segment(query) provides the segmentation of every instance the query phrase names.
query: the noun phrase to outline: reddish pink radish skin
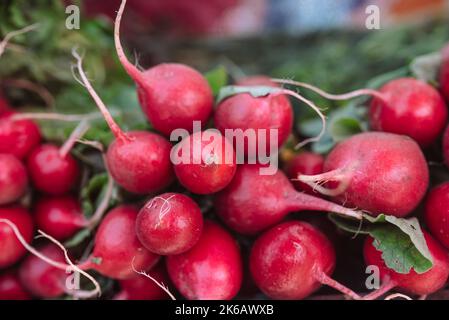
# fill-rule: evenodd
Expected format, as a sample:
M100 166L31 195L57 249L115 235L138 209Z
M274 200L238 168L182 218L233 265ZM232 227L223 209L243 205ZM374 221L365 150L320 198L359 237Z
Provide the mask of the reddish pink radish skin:
M251 252L250 261L250 267L251 273L258 287L269 297L275 299L302 299L308 296L319 288L321 284L317 279L319 273L332 274L336 261L334 249L329 240L319 231L306 222L292 221L280 224L261 235L255 242Z
M306 151L299 154L294 157L285 167L285 171L289 179L291 179L295 187L298 191L302 191L306 192L310 194L316 194L311 187L306 184L299 181L293 180L298 178L298 174L313 175L319 174L323 172L324 162L325 161L324 157L318 154L311 152Z
M27 167L34 186L37 190L50 195L62 195L67 193L74 187L77 182L80 172L79 166L76 160L69 154L64 157L60 155L59 147L51 144L43 144L34 149L31 153L27 161Z
M6 102L6 98L5 100L1 94L0 95L0 116L2 116L4 112L9 111L10 111L10 107L7 101Z
M213 100L212 92L205 78L197 71L186 65L173 63L167 63L155 66L137 75L128 69L127 71L136 82L137 86L139 100L143 111L155 129L165 135L169 136L173 130L180 128L192 131L193 121L200 121L205 126L212 112Z
M428 228L431 232L434 237L438 240L447 248L449 248L449 183L446 182L432 189L427 198L425 206L425 218L426 224Z
M84 217L78 200L71 196L61 196L59 197L43 197L39 199L35 205L34 210L36 224L38 228L56 239L61 241L67 239L76 233L86 222Z
M67 278L70 274L64 271L54 267L34 255L30 255L21 263L19 270L19 277L25 288L35 296L41 298L55 298L61 296L65 291ZM64 254L56 245L50 244L37 249L40 253L53 260L60 263L65 263Z
M422 81L412 78L401 78L390 81L379 90L389 104L375 97L372 100L369 113L370 115L370 125L374 130L406 135L412 138L422 146L427 146L436 140L444 128L447 118L447 109L443 99L439 92L430 85Z
M367 237L364 247L364 254L366 265L374 265L379 267L381 279L385 279L386 276L389 276L391 280L397 287L402 289L409 293L417 295L427 295L435 292L442 288L446 284L449 274L449 256L447 251L435 240L426 232L424 230L424 234L427 245L433 258L433 267L428 271L418 275L413 269L407 274L400 274L391 269L387 268L382 258L382 253L375 248L373 244L373 238Z
M281 221L289 212L308 210L333 212L345 214L351 211L336 204L301 192L297 192L284 174L279 170L273 175L261 175L259 171L260 165L251 165L245 164L238 167L235 177L229 186L216 195L214 205L217 213L226 224L234 230L244 234L255 234Z
M0 269L13 265L15 263L25 255L26 250L17 238L10 226L5 223L0 223ZM30 244L33 238L34 226L31 215L24 208L17 206L10 206L8 207L0 207L0 219L6 219L15 224L23 237Z
M242 281L242 263L239 248L236 242L229 233L217 224L211 221L205 221L202 235L196 245L190 250L179 255L168 256L166 261L168 273L172 281L181 294L187 299L192 300L226 300L231 299L236 295L240 288Z
M0 275L0 300L30 300L31 298L30 294L25 290L18 277L16 272L10 271L6 271Z
M11 116L15 114L15 112L0 112L0 153L6 153L14 155L20 159L24 158L37 146L38 146L41 140L41 134L38 126L32 120L19 120L15 121L11 120Z
M271 147L270 140L270 129L278 129L278 146L280 147L287 139L292 129L293 119L293 112L292 107L287 97L283 96L274 96L270 95L256 98L247 93L243 93L229 97L220 103L217 108L214 117L215 126L225 136L225 129L240 129L244 131L248 129L254 130L265 129L266 131L265 140L266 138L265 150L260 151L267 154ZM244 150L245 154L254 157L253 150L258 150L258 138L262 133L260 131L255 140L249 141L245 138L245 146Z
M14 202L20 198L25 192L28 186L28 179L26 169L22 162L14 156L10 154L0 154L0 205L3 205Z
M115 296L114 300L165 300L169 298L168 294L163 290L154 282L150 279L142 275L137 275L129 279L119 280L121 291ZM155 267L153 268L147 273L161 284L165 286L168 286L170 282L164 263L160 263Z
M440 75L439 79L442 93L446 99L447 102L449 102L449 45L445 45L447 46L442 50L442 59L443 57L442 65L440 71Z
M143 131L126 132L126 135L130 139L117 139L112 142L107 151L107 162L111 175L118 184L128 191L139 194L144 194L158 191L168 186L174 179L173 167L170 158L171 144L163 137L157 134Z
M185 188L194 193L199 194L210 194L220 191L228 185L234 176L237 167L235 154L232 144L223 136L218 131L212 130L207 130L203 132L196 132L185 138L177 146L178 154L181 158L186 151L187 156L185 161L174 165L175 173L179 181Z
M136 275L133 269L133 263L136 270L140 271L144 271L148 270L158 262L160 256L146 250L137 238L135 231L136 220L138 212L134 207L124 205L115 208L108 213L103 220L100 225L95 236L95 243L93 251L89 260L79 266L83 269L94 269L103 275L115 279L126 279Z
M428 187L429 175L426 161L418 145L409 137L389 133L375 132L368 132L355 135L337 145L329 154L325 161L324 172L333 170L346 168L345 176L348 181L348 185L344 192L336 198L349 207L355 207L369 211L373 216L383 213L400 217L408 215L421 201Z
M136 224L136 233L138 238L145 248L154 253L161 255L172 255L182 253L192 248L197 242L201 235L203 224L203 219L201 211L199 207L192 199L185 195L177 193L164 193L149 200L140 211L137 217Z

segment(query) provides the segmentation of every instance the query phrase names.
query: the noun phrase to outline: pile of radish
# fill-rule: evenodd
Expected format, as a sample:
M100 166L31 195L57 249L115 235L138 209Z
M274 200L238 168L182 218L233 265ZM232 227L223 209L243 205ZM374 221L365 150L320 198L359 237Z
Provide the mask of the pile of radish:
M449 93L449 46L443 50L438 85L409 77L391 80L377 90L363 89L341 95L329 94L309 84L260 76L237 79L224 96L216 97L206 77L192 67L177 63L163 63L142 71L128 60L120 40L120 24L127 0L122 0L115 22L114 39L119 61L134 82L142 113L153 129L126 131L113 116L101 97L101 89L87 74L82 55L73 49L74 75L107 124L114 138L108 145L82 139L87 129L81 121L68 140L60 145L45 139L38 122L31 113L24 117L0 96L0 299L103 298L103 290L109 290L107 298L119 300L268 298L273 299L307 299L324 287L349 299L378 299L393 291L421 298L443 289L449 279L449 181L433 187L426 157L428 148L436 149L449 167L449 129L447 125ZM338 223L327 228L328 217L361 226L382 219L405 222L422 213L415 231L421 241L416 249L430 264L426 268L414 264L403 272L393 268L381 240L375 233L367 235L359 257L379 270L380 286L374 290L355 288L334 277L334 271L341 262L335 236L350 238ZM370 130L355 134L339 142L326 155L307 151L307 143L319 140L325 129L326 120L314 103L284 85L309 89L329 99L344 100L368 94L367 117ZM102 161L107 184L89 215L82 203L81 186L90 174L74 149L77 142L97 147L96 154ZM295 135L293 97L317 112L323 121L323 132L317 137L304 137L292 157L279 157L289 137ZM226 135L229 131L262 130L264 135L241 140ZM274 148L276 152L268 158L283 161L275 170L259 157ZM185 133L176 142L171 137L175 130ZM70 244L82 234L89 240ZM88 279L92 284L77 280L77 274ZM270 130L276 130L275 140L270 139ZM122 196L111 200L114 191ZM194 131L195 123L200 125L201 131Z

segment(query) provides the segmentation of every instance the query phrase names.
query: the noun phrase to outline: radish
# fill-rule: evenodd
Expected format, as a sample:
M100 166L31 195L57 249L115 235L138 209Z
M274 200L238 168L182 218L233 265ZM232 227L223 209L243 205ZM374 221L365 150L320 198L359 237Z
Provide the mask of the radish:
M5 271L0 276L0 300L30 300L31 298L30 294L25 290L18 277L16 271Z
M145 204L138 214L136 222L136 233L139 240L149 251L162 255L172 255L182 253L192 248L200 238L203 225L203 218L199 206L189 197L185 195L177 193L165 193L153 198Z
M86 220L82 213L81 206L77 199L71 196L62 196L60 197L43 197L38 200L34 207L35 220L38 228L58 240L65 240L73 235L86 224Z
M78 267L84 270L93 269L105 276L115 279L126 279L135 276L134 268L140 270L148 270L156 264L159 259L159 256L146 250L139 241L136 235L135 228L138 212L135 207L122 205L111 210L105 217L100 224L95 236L95 243L93 251L88 259L80 264Z
M154 281L139 274L129 279L119 280L121 290L114 298L114 300L165 300L169 297L165 291L157 285ZM162 285L166 286L169 282L169 278L164 263L159 263L157 266L152 268L148 273L152 278Z
M442 65L440 71L440 75L439 80L441 88L442 93L445 97L447 102L449 102L449 44L443 48L442 53Z
M294 85L307 88L329 99L336 100L344 100L363 95L369 95L373 96L370 108L370 123L372 128L376 130L393 133L407 135L414 139L422 146L426 147L437 139L443 128L447 118L447 110L441 97L437 91L431 86L426 83L416 79L410 78L401 78L392 80L384 85L379 91L370 89L362 89L339 95L329 94L318 88L309 84L290 80L276 79L272 79L274 82Z
M28 186L28 179L26 169L22 162L12 155L8 154L0 154L0 205L4 205L18 200L25 192Z
M240 288L242 281L242 262L238 245L231 235L216 223L208 220L204 225L203 232L199 240L192 249L184 253L178 255L168 256L166 260L168 274L174 285L185 298L191 300L226 300L231 299L236 295Z
M443 154L444 162L448 168L449 166L449 125L448 125L445 130L443 134L442 152Z
M41 142L41 134L38 126L33 121L25 119L23 120L15 120L12 118L16 113L12 111L7 111L0 113L0 153L6 153L14 155L21 159L25 158L31 151L34 148Z
M19 268L19 274L21 282L26 288L30 292L35 296L41 298L55 298L60 296L67 292L66 285L66 281L69 275L68 273L53 266L33 255L29 255L22 263ZM64 255L58 247L52 244L38 248L39 252L55 262L63 263L65 262Z
M275 299L302 299L310 295L323 284L330 286L354 299L360 298L357 294L330 278L336 263L335 251L330 241L319 231L308 223L297 221L289 221L276 226L262 234L255 242L251 251L250 260L250 268L251 274L257 285L268 297Z
M61 149L52 144L43 144L34 149L29 156L27 162L27 166L32 183L36 189L47 194L54 195L62 195L70 191L76 184L80 173L80 169L76 160L69 154L61 154Z
M324 162L324 158L320 155L312 152L301 152L293 157L285 166L285 171L288 177L288 178L292 180L295 187L298 191L303 191L311 194L315 193L311 187L301 182L296 180L299 174L310 175L314 175L318 174L323 173Z
M107 165L111 175L118 184L128 191L139 194L144 194L158 191L168 186L174 179L173 169L170 158L171 143L158 134L142 131L123 132L114 120L104 104L91 85L82 68L82 58L73 50L73 54L77 61L77 66L82 82L94 100L104 117L116 139L109 146L106 156Z
M281 221L289 212L309 210L324 211L334 212L344 216L358 219L362 218L361 213L341 206L331 202L303 193L297 192L284 174L279 170L273 175L261 175L259 171L261 167L260 165L250 165L246 164L239 166L235 176L230 185L216 195L214 205L217 213L228 226L237 231L244 234L255 234Z
M31 215L24 208L17 206L10 206L8 207L0 207L0 269L13 265L15 263L25 255L26 250L21 243L16 237L11 227L1 222L5 220L11 221L15 224L27 243L31 243L34 231L34 226Z
M336 145L327 157L324 166L324 173L316 175L299 175L298 180L306 183L322 194L333 196L337 200L349 206L354 206L367 211L374 216L383 213L400 217L406 216L419 204L427 189L429 181L429 176L427 164L425 158L416 142L406 136L380 132L366 132L355 135ZM338 186L332 189L321 186L320 184L328 181L334 183Z
M449 183L447 182L432 189L427 198L425 206L425 218L426 224L433 236L437 238L446 248L449 248Z
M234 150L232 144L216 130L211 129L201 132L196 132L185 138L177 145L172 150L172 162L174 157L179 157L178 161L174 163L174 167L175 173L180 183L190 191L199 194L210 194L221 190L229 184L235 174L236 168L236 160Z
M367 265L373 265L379 267L380 277L383 282L380 288L379 288L363 298L367 300L375 299L381 296L385 293L394 288L398 288L403 290L408 293L418 295L427 295L435 292L442 288L447 282L449 274L449 256L447 251L425 231L423 231L426 242L433 259L433 264L432 268L424 273L419 274L412 270L407 274L400 274L391 269L387 268L382 257L382 253L375 248L373 244L374 239L369 237L365 240L364 251L365 261Z
M0 117L6 112L11 110L10 106L6 100L7 99L3 98L2 94L0 92Z
M212 91L207 81L200 73L186 65L181 64L167 63L158 65L142 72L129 62L125 55L120 42L120 24L123 12L126 4L126 0L122 0L121 5L116 16L114 35L116 50L121 63L127 72L136 83L139 100L143 111L155 129L166 135L170 135L173 130L182 128L191 131L193 121L200 121L205 125L211 114L213 105L213 98Z

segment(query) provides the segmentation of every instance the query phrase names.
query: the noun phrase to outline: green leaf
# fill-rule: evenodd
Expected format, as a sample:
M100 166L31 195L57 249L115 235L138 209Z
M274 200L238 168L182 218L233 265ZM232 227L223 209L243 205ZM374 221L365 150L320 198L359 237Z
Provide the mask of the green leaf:
M221 66L209 71L204 75L210 86L212 90L214 96L218 96L220 89L226 85L228 81L228 75L225 67L224 66Z
M217 104L223 100L231 96L242 93L248 93L255 97L262 97L266 96L271 93L277 93L283 90L282 89L268 86L226 86L221 88L217 98Z
M355 134L362 132L363 130L360 123L358 119L346 117L342 117L334 120L330 124L329 130L332 137L335 142L339 142Z
M440 68L442 61L442 57L439 51L417 57L411 62L410 67L413 75L418 79L427 82L438 82L438 76Z
M89 229L82 229L73 236L68 240L64 243L64 246L68 248L74 247L78 245L91 236L91 233Z
M96 208L98 199L100 198L103 190L106 186L108 181L108 177L107 173L101 173L92 177L85 186L81 189L81 201L84 214L87 218L92 216Z

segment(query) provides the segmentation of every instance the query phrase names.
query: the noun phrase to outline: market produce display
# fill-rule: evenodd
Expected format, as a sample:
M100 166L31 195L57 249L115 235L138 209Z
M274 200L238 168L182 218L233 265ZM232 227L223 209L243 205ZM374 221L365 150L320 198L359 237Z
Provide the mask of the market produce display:
M0 31L8 31L0 57L0 300L42 299L187 300L276 299L318 299L333 295L341 299L367 300L382 299L396 291L415 299L436 296L449 300L447 289L449 274L449 133L448 123L449 89L449 45L443 46L449 35L445 36L434 52L418 52L411 62L385 74L368 76L367 84L338 95L329 84L323 89L299 77L292 79L279 68L272 75L237 75L227 63L203 72L177 61L155 64L144 70L133 61L120 31L127 0L116 3L114 22L90 18L78 35L57 43L62 47L46 43L43 32L57 32L39 21L39 13L20 16L20 5L0 4L14 14L4 21L0 14ZM365 280L370 274L367 270L377 270L379 286L367 287ZM54 20L64 6L65 1L54 1ZM17 62L13 65L9 52L16 50ZM61 60L47 58L57 54ZM18 76L21 81L6 81Z

